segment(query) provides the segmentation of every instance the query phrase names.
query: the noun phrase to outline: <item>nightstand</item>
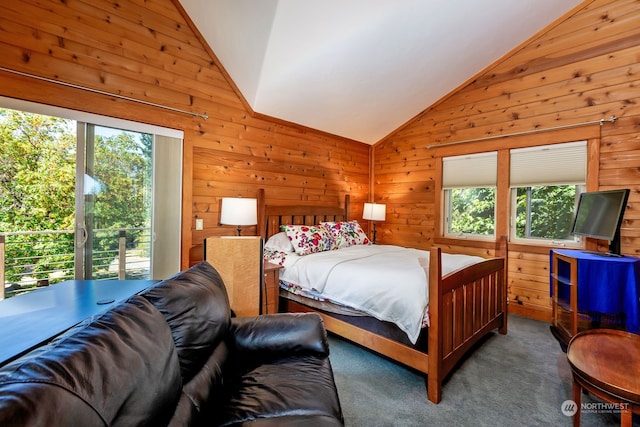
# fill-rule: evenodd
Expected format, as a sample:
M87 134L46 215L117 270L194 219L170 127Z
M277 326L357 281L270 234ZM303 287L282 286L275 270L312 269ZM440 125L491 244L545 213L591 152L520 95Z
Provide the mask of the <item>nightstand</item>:
M261 294L261 314L272 314L278 312L279 286L279 272L282 267L283 266L264 261L263 268L264 275L263 288Z
M217 270L224 282L229 299L231 308L238 317L253 316L260 314L261 285L263 281L262 274L262 238L255 236L213 236L205 239L204 248L204 258Z

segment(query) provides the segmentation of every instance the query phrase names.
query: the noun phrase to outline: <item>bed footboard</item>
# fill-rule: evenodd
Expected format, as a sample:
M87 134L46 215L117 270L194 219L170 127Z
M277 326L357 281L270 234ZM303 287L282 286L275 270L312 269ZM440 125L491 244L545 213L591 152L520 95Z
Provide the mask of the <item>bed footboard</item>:
M441 248L432 248L430 253L429 286L430 325L428 339L429 365L427 381L428 399L437 404L441 399L442 381L466 352L486 334L497 328L501 333L506 334L507 313L505 271L503 258L488 259L472 266L451 273L444 277L440 277L441 265Z

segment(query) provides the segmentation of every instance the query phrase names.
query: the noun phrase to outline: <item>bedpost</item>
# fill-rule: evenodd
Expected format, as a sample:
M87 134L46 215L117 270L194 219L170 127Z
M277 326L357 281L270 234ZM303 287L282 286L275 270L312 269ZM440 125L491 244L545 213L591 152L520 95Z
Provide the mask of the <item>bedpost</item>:
M350 204L350 196L351 195L347 194L345 196L345 207L344 205L345 212L344 217L344 221L348 221L349 220Z
M498 275L498 279L500 282L499 290L501 293L501 311L503 314L503 319L501 327L499 329L499 334L507 334L508 308L508 291L507 287L508 255L508 243L507 236L503 234L497 242L496 257L502 257L504 266L502 272Z
M428 283L429 307L429 316L430 324L428 332L428 363L427 386L428 399L434 403L439 403L441 399L442 389L442 363L443 359L441 314L442 302L440 281L441 283L441 248L433 246L430 250Z
M265 192L261 187L258 191L257 204L257 234L263 238L266 243L267 237L267 229L266 213L265 211L266 207Z
M503 235L496 240L494 249L495 257L504 257L506 262L507 250L507 236Z

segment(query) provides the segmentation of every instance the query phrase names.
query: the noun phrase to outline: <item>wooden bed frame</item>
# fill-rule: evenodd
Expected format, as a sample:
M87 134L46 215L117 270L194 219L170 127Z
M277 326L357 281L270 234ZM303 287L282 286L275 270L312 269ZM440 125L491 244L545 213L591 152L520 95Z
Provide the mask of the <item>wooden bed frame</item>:
M429 278L429 298L430 326L428 330L428 354L414 348L379 335L320 312L327 330L335 334L358 344L427 375L427 398L437 404L441 399L443 381L465 354L482 338L497 328L502 335L507 333L507 295L505 271L506 243L502 241L496 244L495 254L503 257L490 259L441 277L441 248L431 248L430 253ZM265 203L264 190L260 190L258 198L258 232L265 240L280 231L280 225L287 224L312 225L325 221L347 221L350 202L349 195L345 196L344 207L318 206L270 206ZM316 310L290 300L287 305L290 312L307 312Z

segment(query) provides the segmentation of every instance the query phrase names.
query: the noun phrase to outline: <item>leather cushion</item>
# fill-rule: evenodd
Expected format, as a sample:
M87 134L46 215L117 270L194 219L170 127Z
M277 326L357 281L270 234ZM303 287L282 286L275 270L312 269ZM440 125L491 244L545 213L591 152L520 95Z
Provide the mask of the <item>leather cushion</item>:
M326 331L321 318L317 313L280 313L276 314L250 317L233 318L231 322L231 333L228 340L233 343L234 349L241 357L251 359L256 358L260 361L265 361L271 358L297 354L314 353L323 356L329 356L329 348Z
M166 280L159 283L142 293L165 317L171 331L178 355L184 384L188 383L201 368L210 355L214 348L225 336L229 329L231 314L227 292L222 279L217 271L208 262L204 261Z
M0 369L0 425L44 425L48 426L87 425L129 426L134 425L166 425L173 413L181 392L181 379L178 361L170 331L162 315L143 297L135 296L110 310L72 329L50 343Z
M286 425L287 419L293 421L302 417L309 417L310 425L312 420L319 419L326 421L333 418L338 426L343 423L342 412L334 380L329 358L315 354L306 354L280 358L240 373L227 384L227 399L223 406L223 411L217 421L220 425L242 425L268 419L273 419L272 425Z
M183 388L183 395L173 418L170 426L198 425L202 424L209 425L208 421L213 414L220 412L220 406L225 402L224 376L229 358L228 348L224 341L217 346L201 369Z

